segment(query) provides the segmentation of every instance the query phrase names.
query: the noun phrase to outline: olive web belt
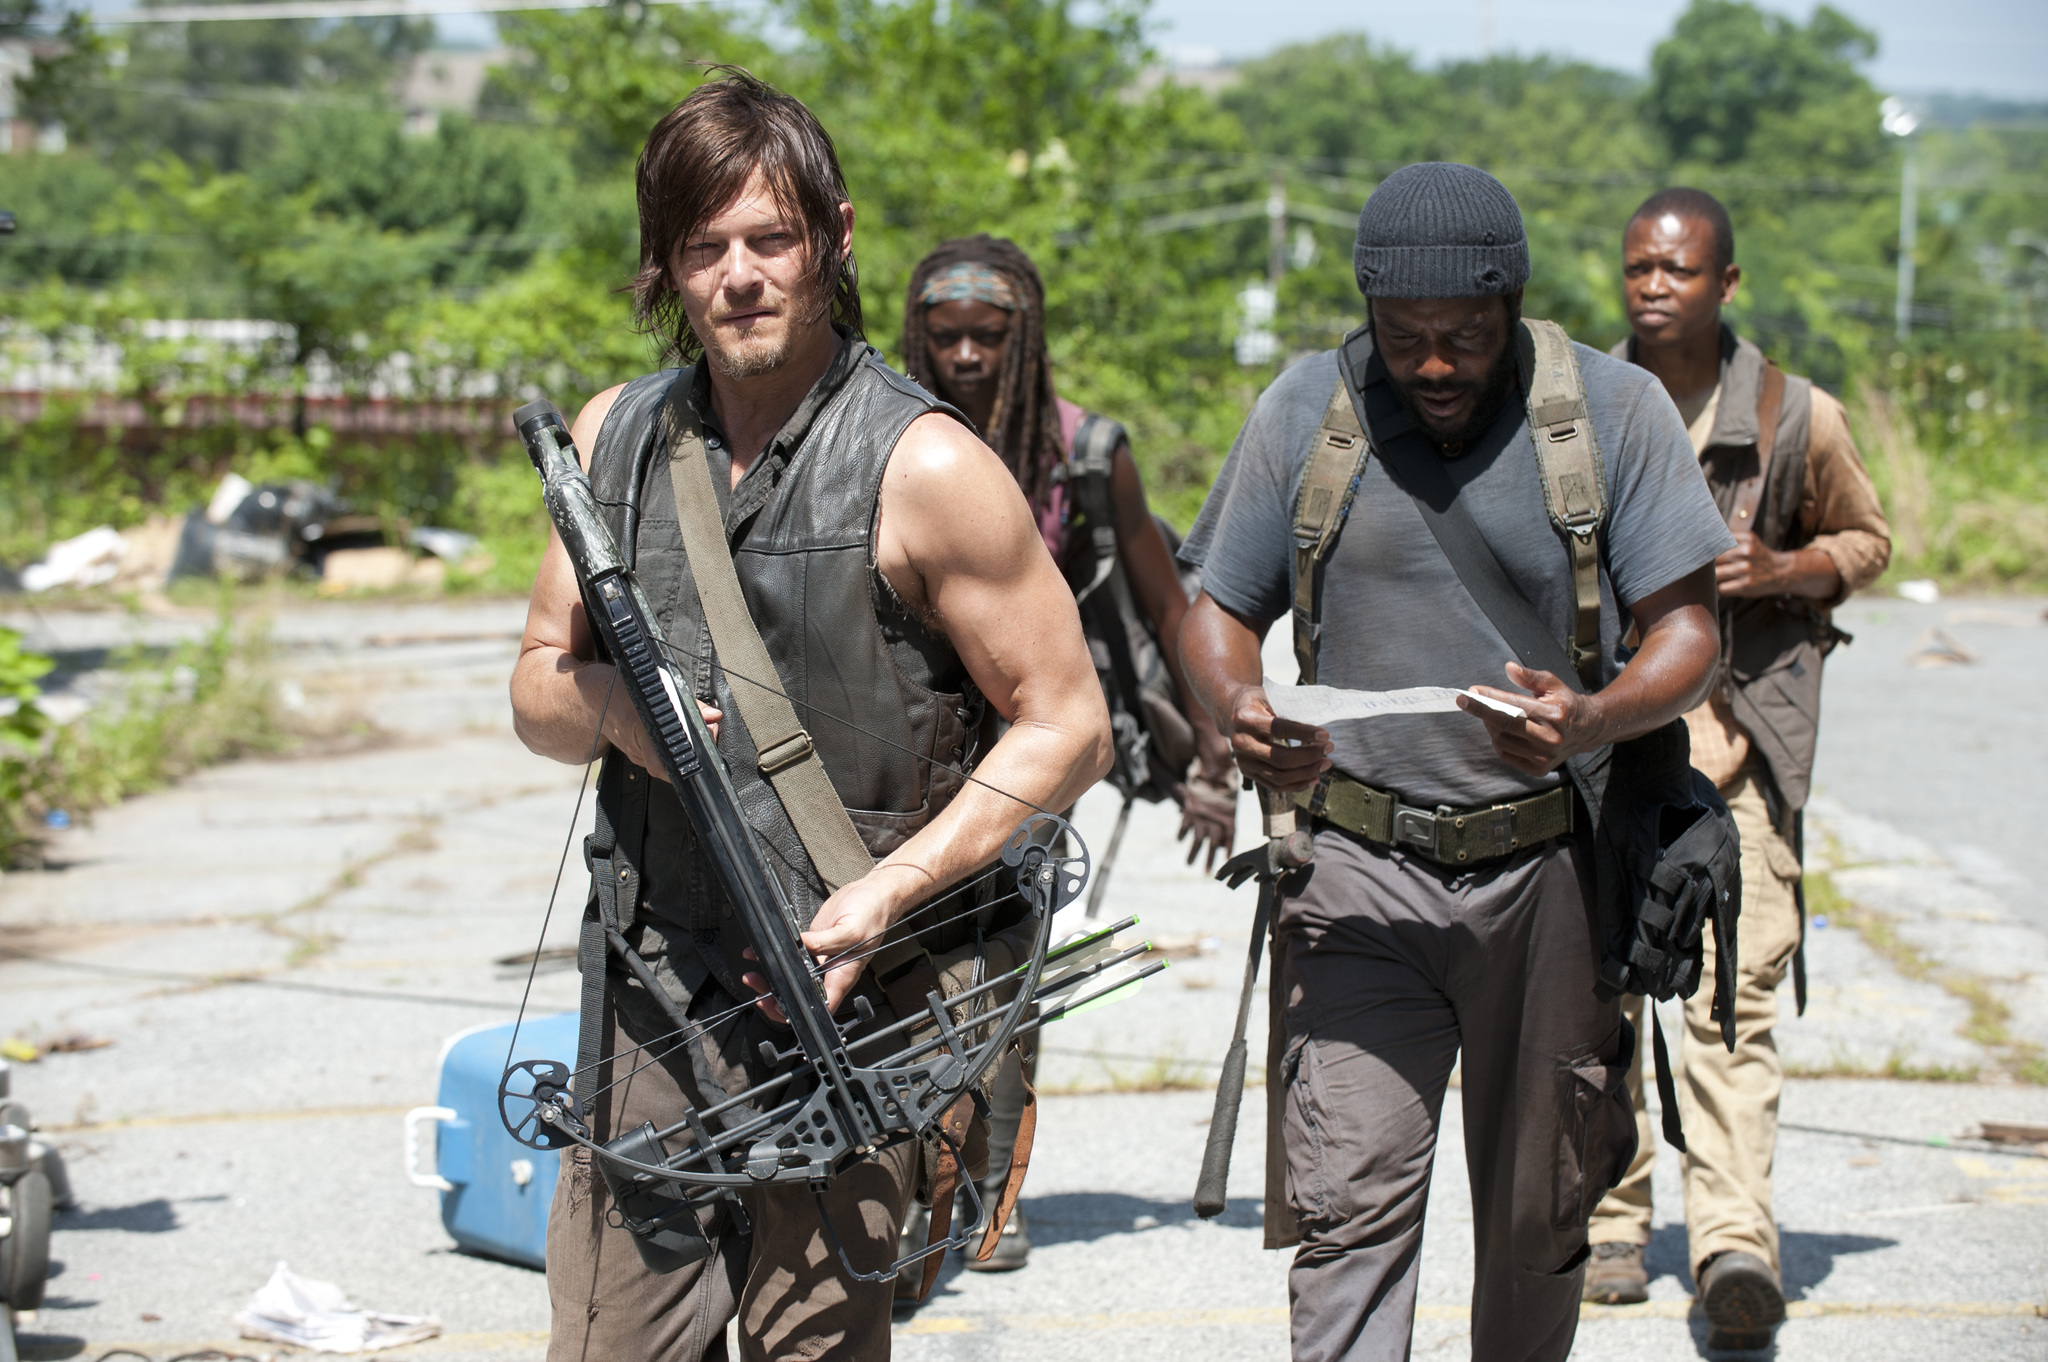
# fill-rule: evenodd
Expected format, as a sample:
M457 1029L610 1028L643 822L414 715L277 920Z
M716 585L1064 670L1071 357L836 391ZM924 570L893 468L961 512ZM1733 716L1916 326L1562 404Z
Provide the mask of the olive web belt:
M1465 809L1442 805L1432 809L1407 805L1396 795L1331 772L1310 790L1296 792L1290 797L1309 814L1373 844L1413 852L1444 866L1470 866L1505 857L1572 831L1573 792L1567 784L1518 801Z

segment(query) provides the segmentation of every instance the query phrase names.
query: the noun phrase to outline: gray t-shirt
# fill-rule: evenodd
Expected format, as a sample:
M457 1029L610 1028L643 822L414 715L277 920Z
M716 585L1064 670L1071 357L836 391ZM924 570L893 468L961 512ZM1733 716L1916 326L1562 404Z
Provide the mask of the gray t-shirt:
M1347 522L1324 568L1319 682L1374 691L1426 685L1514 688L1504 672L1514 653L1466 590L1411 500L1377 456L1369 460ZM1734 543L1712 501L1678 412L1652 374L1584 346L1574 345L1606 478L1607 518L1602 528L1602 684L1612 680L1630 655L1621 644L1630 622L1620 603L1640 600L1711 562ZM1239 616L1287 624L1293 592L1292 512L1312 441L1338 378L1339 352L1331 351L1296 362L1259 398L1180 553L1213 599ZM1546 512L1524 407L1518 395L1447 470L1504 570L1562 641L1570 636L1575 607L1568 555ZM1523 776L1497 757L1477 717L1454 713L1384 717L1331 727L1336 769L1418 805L1472 806L1521 797L1559 783L1561 775ZM1384 368L1374 360L1364 372L1373 438L1380 445L1412 432L1414 424L1383 383ZM1371 342L1361 337L1345 353L1365 365Z

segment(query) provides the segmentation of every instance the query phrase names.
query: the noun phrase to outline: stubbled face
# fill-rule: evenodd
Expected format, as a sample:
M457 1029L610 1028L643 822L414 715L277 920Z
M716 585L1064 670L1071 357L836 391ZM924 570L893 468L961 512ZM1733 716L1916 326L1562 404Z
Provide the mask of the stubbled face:
M799 343L826 322L830 294L818 284L806 239L799 223L778 205L764 178L756 171L733 202L680 242L671 261L671 273L692 329L713 366L728 378L745 378L771 372L787 361ZM842 250L851 248L852 207L842 203Z
M941 391L938 395L965 408L993 402L1010 340L1012 313L991 303L977 300L948 300L928 306L927 317L929 357Z
M1741 273L1736 264L1716 269L1712 225L1702 219L1667 213L1654 218L1636 219L1625 231L1623 258L1624 300L1630 323L1641 343L1659 347L1684 344L1706 333L1718 332L1721 307L1734 299Z
M1427 435L1442 446L1461 446L1480 435L1496 416L1512 382L1515 362L1510 340L1516 297L1372 300L1374 342L1402 402Z

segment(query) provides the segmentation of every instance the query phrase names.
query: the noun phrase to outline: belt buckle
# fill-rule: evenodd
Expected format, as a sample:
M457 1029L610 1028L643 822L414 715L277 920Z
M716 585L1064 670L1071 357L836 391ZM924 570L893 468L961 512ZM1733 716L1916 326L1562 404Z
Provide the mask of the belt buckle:
M1439 856L1438 847L1439 820L1450 813L1449 806L1441 806L1434 812L1402 804L1397 801L1394 810L1391 830L1393 842L1407 844L1425 851L1433 858Z

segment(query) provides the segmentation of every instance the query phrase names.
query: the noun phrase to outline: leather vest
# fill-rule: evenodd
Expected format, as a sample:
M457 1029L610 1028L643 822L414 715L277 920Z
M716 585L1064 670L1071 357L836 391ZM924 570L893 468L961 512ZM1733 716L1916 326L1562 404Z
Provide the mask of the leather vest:
M728 539L744 597L777 673L766 680L789 696L862 840L877 859L896 849L950 803L979 754L986 706L948 641L914 617L875 567L881 479L900 435L919 415L952 410L892 370L859 338L847 337L835 362L736 488L727 493L726 457L713 457ZM647 594L677 663L699 699L723 712L717 745L764 854L807 925L826 895L774 791L759 773L755 750L731 693L749 681L719 669L678 529L662 413L666 402L709 402L699 367L650 374L628 384L608 413L592 450L590 472L599 507ZM720 931L732 910L673 792L614 752L607 755L598 790L598 832L592 846L593 901L609 898L622 925L645 913L692 934L704 966L739 997L739 933ZM693 993L702 973L678 967L682 987ZM719 438L707 409L706 436Z

